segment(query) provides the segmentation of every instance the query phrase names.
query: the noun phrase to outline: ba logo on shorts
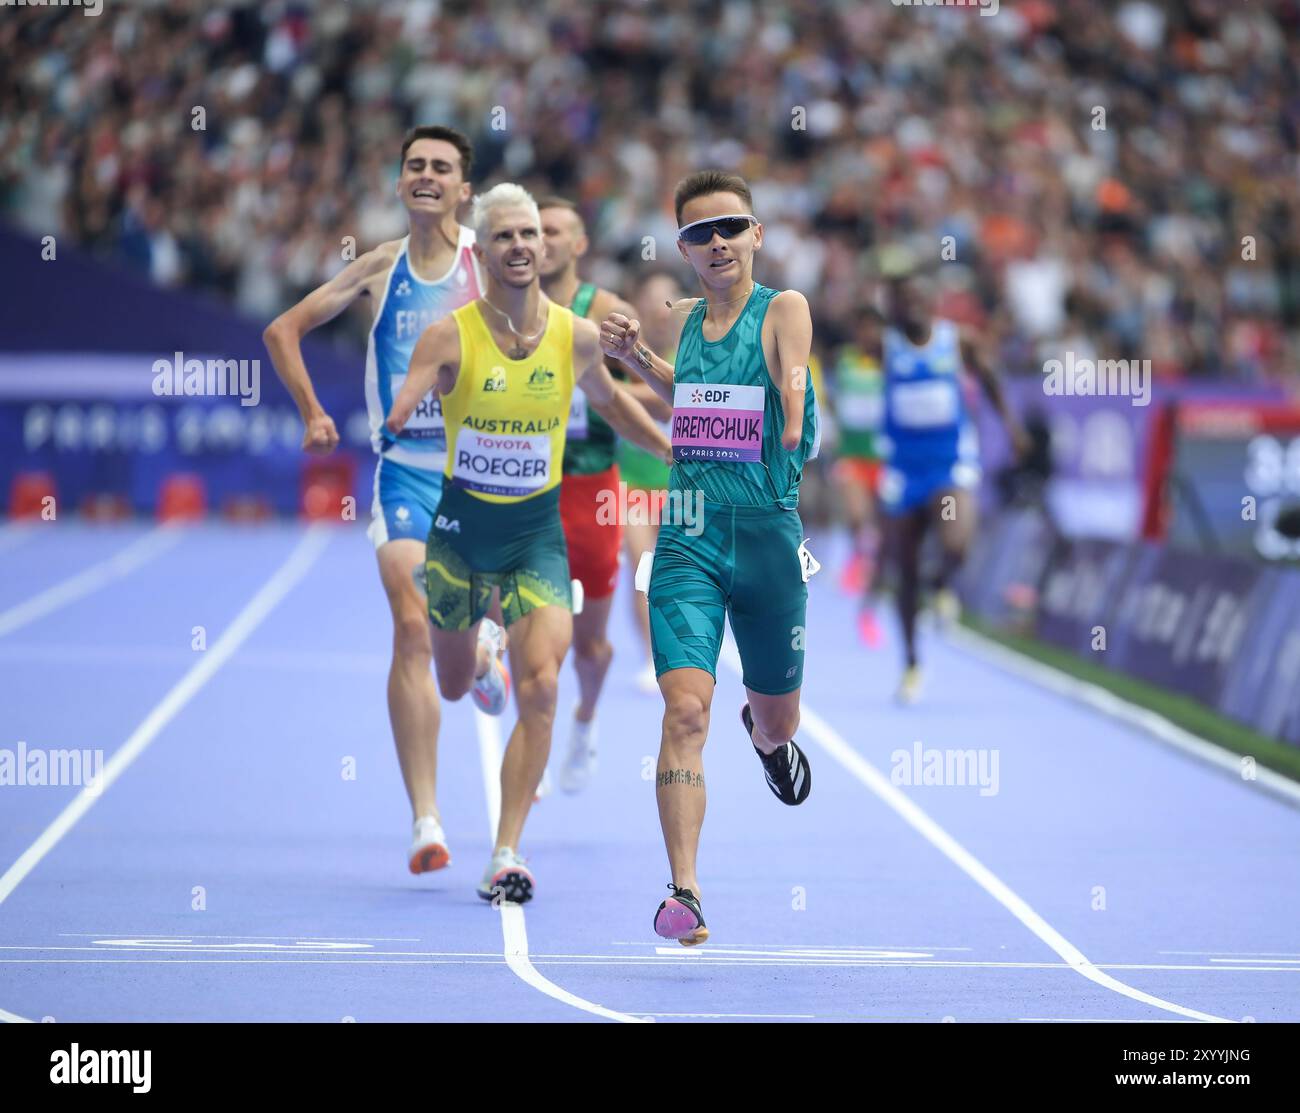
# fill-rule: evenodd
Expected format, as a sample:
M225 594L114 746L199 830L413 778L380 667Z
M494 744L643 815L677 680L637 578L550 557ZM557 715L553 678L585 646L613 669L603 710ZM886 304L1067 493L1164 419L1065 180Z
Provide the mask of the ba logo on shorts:
M555 376L553 372L545 367L540 366L534 368L527 381L527 387L532 391L547 390L553 386Z
M446 531L460 533L459 519L448 519L441 515L437 515L435 522L435 528Z
M692 404L709 403L723 403L729 400L731 392L729 389L696 389L691 392L690 400Z
M504 369L500 368L495 368L492 374L485 379L483 387L483 391L488 392L504 392L507 388L507 383Z

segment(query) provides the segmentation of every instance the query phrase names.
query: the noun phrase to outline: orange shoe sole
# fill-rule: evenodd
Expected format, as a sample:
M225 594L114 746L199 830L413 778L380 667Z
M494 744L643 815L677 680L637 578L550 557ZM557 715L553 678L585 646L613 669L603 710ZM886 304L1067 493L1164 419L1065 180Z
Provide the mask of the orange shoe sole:
M447 848L441 844L433 844L423 848L410 858L409 865L410 872L417 875L422 873L435 871L444 868L449 865L451 860Z
M709 929L705 926L701 926L689 935L679 938L678 942L684 946L694 946L704 943L709 937Z

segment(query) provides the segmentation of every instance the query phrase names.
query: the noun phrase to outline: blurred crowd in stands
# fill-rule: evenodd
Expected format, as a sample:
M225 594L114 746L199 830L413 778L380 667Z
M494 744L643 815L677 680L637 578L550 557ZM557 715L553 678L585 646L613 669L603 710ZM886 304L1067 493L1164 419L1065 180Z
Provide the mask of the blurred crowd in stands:
M936 266L943 313L988 330L1005 372L1030 373L1055 356L1150 359L1157 377L1300 381L1300 0L1001 0L997 10L873 0L472 0L265 2L255 4L107 3L97 18L74 8L8 8L0 27L0 218L38 236L55 235L147 273L159 285L207 290L266 321L341 267L348 236L363 250L406 230L393 187L402 133L416 123L449 123L476 143L475 188L507 179L578 201L594 241L588 276L625 289L649 258L678 265L670 196L681 175L709 165L747 176L768 238L755 277L809 294L822 350L845 338L884 275L915 264ZM360 336L360 316L340 326Z

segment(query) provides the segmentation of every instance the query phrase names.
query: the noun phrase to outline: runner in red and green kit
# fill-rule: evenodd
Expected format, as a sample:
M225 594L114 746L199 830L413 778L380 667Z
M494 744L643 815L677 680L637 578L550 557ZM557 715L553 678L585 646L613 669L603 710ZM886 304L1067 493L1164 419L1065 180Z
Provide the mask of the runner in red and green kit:
M672 874L672 896L658 905L655 932L690 946L708 939L695 863L706 803L702 759L726 617L739 649L747 698L740 716L773 794L789 806L804 802L812 785L807 758L792 739L798 724L806 635L807 578L819 567L806 549L797 504L804 462L816 455L818 422L808 367L813 330L807 299L796 290L778 292L752 280L753 257L763 243L763 228L753 214L751 193L743 178L719 171L702 171L679 182L675 195L679 251L694 269L704 296L683 302L675 362L671 365L640 342L640 323L616 312L602 323L602 347L673 404L672 435L674 463L648 591L653 654L665 708L657 773L657 802Z
M597 703L614 653L606 631L617 582L622 538L620 475L615 457L617 437L607 422L586 404L585 395L575 392L567 429L560 506L572 577L582 585L582 604L574 617L573 658L580 696L570 725L568 745L559 774L560 788L571 793L584 789L595 772L597 756ZM577 205L562 197L549 197L539 202L545 251L540 270L543 291L556 303L568 306L576 316L599 320L612 312L633 316L634 310L614 293L579 279L578 264L590 245ZM671 410L643 382L621 383L656 419L667 418ZM549 789L549 777L540 786L540 796Z

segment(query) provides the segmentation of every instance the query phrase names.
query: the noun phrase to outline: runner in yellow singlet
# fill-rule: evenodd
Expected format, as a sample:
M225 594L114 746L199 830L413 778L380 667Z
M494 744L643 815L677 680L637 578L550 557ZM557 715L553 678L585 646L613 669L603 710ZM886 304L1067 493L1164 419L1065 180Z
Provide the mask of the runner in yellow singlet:
M519 715L502 764L500 819L493 857L478 888L479 896L523 903L532 897L536 881L515 849L549 754L559 671L572 637L570 580L558 505L566 424L575 384L617 432L670 460L671 444L641 405L609 376L599 344L599 328L545 297L538 283L538 264L542 247L538 207L524 188L505 182L474 200L475 253L486 275L485 295L428 328L417 343L405 382L389 413L388 429L398 433L430 388L440 397L448 439L444 488L426 544L426 586L439 688L446 700L460 699L473 684L478 630L496 586L500 591Z

